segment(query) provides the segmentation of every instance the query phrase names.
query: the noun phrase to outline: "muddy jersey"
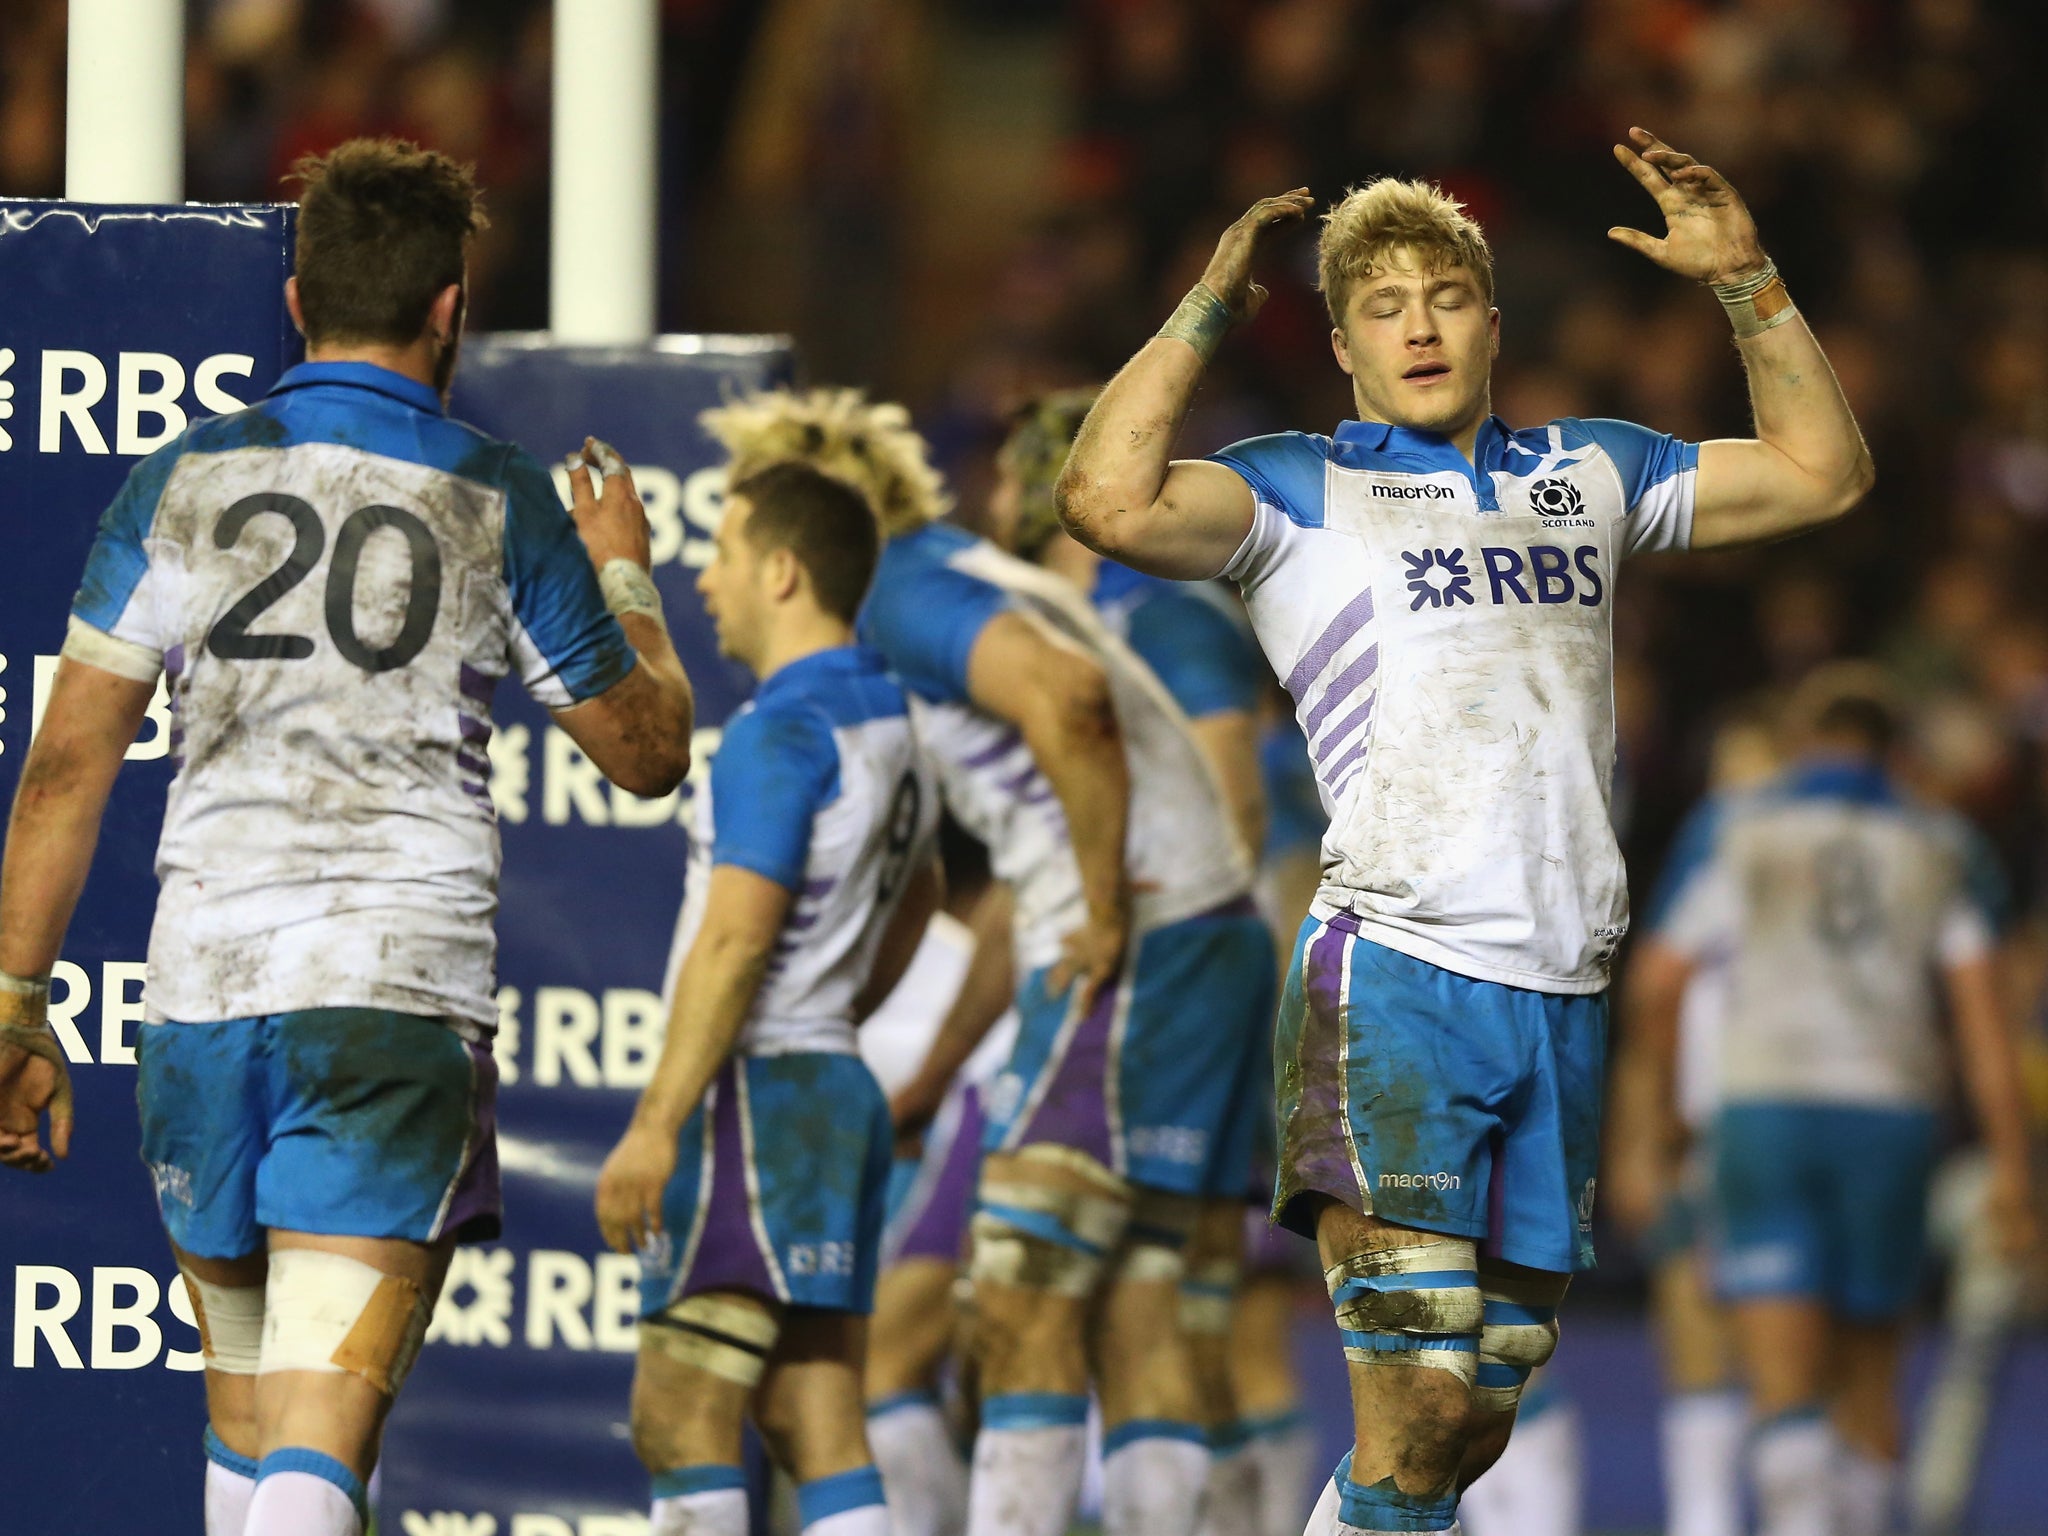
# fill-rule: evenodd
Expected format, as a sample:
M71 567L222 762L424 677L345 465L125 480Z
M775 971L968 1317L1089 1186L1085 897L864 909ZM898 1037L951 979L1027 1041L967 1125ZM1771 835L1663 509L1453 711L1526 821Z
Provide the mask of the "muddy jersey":
M1350 420L1332 438L1292 433L1246 441L1214 457L1246 480L1257 499L1252 528L1222 573L1238 581L1266 657L1293 697L1331 825L1324 841L1321 910L1352 912L1371 941L1468 977L1561 994L1601 991L1628 918L1622 862L1609 816L1615 736L1612 690L1612 601L1619 560L1634 552L1686 547L1690 536L1698 448L1623 422L1566 420L1515 433L1489 418L1469 463L1445 437Z
M319 363L292 368L255 407L198 423L140 463L103 517L72 620L120 643L92 652L140 679L163 670L173 711L171 784L156 862L161 889L149 947L149 1016L201 1023L342 1005L446 1017L473 1034L493 1026L499 838L488 787L492 689L513 670L541 704L560 709L600 694L631 672L636 656L604 602L585 550L547 472L531 455L447 418L433 389L369 364Z
M1733 941L1717 1066L1722 1101L1787 1101L1926 1107L1941 1102L1948 1081L1941 986L1943 968L1984 956L1992 943L2000 883L1975 834L1959 817L1909 801L1875 767L1821 761L1796 768L1768 790L1728 801L1714 830L1712 850L1676 897L1659 936L1689 955L1709 954L1716 943Z
M916 866L930 857L938 819L939 788L911 723L905 693L875 652L850 646L813 653L774 672L726 725L705 786L697 791L690 866L669 972L668 996L705 917L712 869L720 865L744 868L786 887L793 898L738 1043L740 1055L769 1055L800 1051L853 1052L852 1002L869 978L884 931Z
M920 731L939 764L947 806L966 828L990 848L993 872L1014 888L1020 963L1034 970L1058 959L1060 939L1083 920L1085 904L1064 811L1018 731L970 702L967 679L968 659L985 625L1002 612L1024 612L1090 653L1107 672L1131 773L1126 862L1137 895L1135 920L1148 928L1205 912L1247 891L1249 864L1230 827L1220 791L1189 730L1186 716L1136 654L1108 630L1078 588L954 526L935 523L888 540L860 621L862 639L882 651L919 701Z

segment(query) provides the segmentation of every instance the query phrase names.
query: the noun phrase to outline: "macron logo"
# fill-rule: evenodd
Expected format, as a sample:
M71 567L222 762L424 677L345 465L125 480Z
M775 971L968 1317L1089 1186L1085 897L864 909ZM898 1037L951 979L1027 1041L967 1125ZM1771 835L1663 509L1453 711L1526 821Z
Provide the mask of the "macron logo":
M1382 1188L1407 1189L1453 1190L1462 1188L1462 1177L1445 1171L1420 1174L1398 1173L1381 1173L1378 1177L1378 1186Z
M1371 487L1371 494L1376 498L1399 499L1427 499L1432 500L1454 497L1457 491L1451 486L1433 483L1390 484L1376 480Z

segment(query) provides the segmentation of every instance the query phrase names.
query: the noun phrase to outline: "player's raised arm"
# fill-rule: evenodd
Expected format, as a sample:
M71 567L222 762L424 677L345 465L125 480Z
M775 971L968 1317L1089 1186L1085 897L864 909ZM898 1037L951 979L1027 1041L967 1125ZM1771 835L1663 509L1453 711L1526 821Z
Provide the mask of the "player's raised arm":
M619 620L638 657L638 665L601 694L556 711L557 722L612 781L635 794L657 797L675 788L687 773L695 707L690 682L670 637L650 572L649 536L644 512L625 462L609 446L589 438L571 471L572 515L600 581L608 607ZM603 484L593 485L593 469Z
M1691 539L1692 548L1757 542L1794 534L1842 516L1858 503L1874 483L1874 466L1850 407L1823 352L1761 246L1754 220L1739 195L1720 174L1637 127L1630 129L1631 145L1616 145L1614 155L1653 197L1668 226L1662 239L1623 226L1608 230L1609 236L1673 272L1707 284L1729 313L1748 379L1756 436L1701 444Z
M1254 316L1266 298L1266 289L1251 279L1252 262L1259 239L1271 226L1303 217L1314 201L1304 188L1259 202L1225 231L1204 274L1163 328L1106 386L1080 431L1057 486L1056 499L1062 521L1072 536L1091 549L1148 573L1182 580L1216 576L1242 545L1256 508L1251 491L1241 477L1220 465L1170 459L1173 446L1207 364L1232 325Z

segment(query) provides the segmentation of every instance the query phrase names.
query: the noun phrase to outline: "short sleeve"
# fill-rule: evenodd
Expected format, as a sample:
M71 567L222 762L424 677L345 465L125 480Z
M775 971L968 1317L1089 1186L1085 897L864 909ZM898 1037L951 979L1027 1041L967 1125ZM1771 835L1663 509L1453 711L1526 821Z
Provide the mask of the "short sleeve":
M767 711L749 709L729 721L711 766L712 864L744 867L793 891L802 890L815 816L838 794L838 756L831 730L822 718L807 711Z
M514 653L522 681L538 703L552 709L564 708L602 694L631 672L638 659L616 618L608 611L587 551L546 470L530 454L515 448L509 450L500 481L506 497L504 564L514 623Z
M1135 607L1129 618L1128 642L1159 678L1189 718L1255 709L1265 674L1263 657L1244 627L1207 594L1177 586Z
M974 646L989 621L1009 607L1008 594L992 583L939 562L920 562L914 567L890 571L886 562L859 617L859 639L885 656L889 666L912 692L934 702L965 702L968 698L968 665Z
M1983 959L1993 949L1994 929L1986 913L1969 894L1960 894L1944 915L1937 939L1940 960L1946 967Z
M1690 959L1697 960L1727 943L1737 931L1739 912L1735 881L1724 865L1717 862L1702 867L1689 879L1653 932L1663 944Z
M1624 555L1689 548L1691 542L1699 450L1698 445L1630 423L1611 419L1595 419L1577 423L1606 454L1620 477L1623 497L1622 548Z
M1290 525L1321 527L1324 522L1325 482L1330 440L1302 433L1282 433L1242 441L1209 456L1209 460L1235 471L1253 491L1256 507L1252 526L1237 552L1218 574L1243 584L1255 584L1265 573L1268 555L1279 543Z
M155 599L147 544L162 495L185 447L182 436L138 462L101 519L71 611L74 621L124 644L139 659L153 656L160 667L163 650L176 641L175 624L167 625Z

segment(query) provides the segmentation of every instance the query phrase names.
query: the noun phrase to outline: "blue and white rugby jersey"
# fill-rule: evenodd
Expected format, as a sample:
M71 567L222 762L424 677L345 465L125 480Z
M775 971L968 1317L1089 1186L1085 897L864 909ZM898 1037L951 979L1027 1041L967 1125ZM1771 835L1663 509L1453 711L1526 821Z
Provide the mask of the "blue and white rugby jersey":
M1612 597L1619 559L1637 551L1682 548L1689 542L1698 448L1623 422L1567 419L1513 434L1492 418L1481 426L1472 465L1442 436L1347 420L1332 438L1293 433L1248 440L1213 457L1245 478L1258 501L1251 531L1222 573L1238 581L1265 655L1293 697L1331 822L1325 843L1321 910L1351 910L1369 940L1468 977L1557 993L1601 991L1627 920L1627 890L1609 811L1615 743L1612 691Z
M1111 560L1099 564L1091 596L1106 625L1146 663L1190 720L1226 712L1255 710L1269 673L1241 605L1220 583L1171 581L1142 574Z
M147 999L151 1018L204 1022L337 1005L445 1016L477 1035L494 1026L498 832L489 793L490 704L496 683L514 668L539 702L558 709L601 694L631 672L637 657L605 605L587 555L544 467L523 451L447 418L433 389L370 364L320 363L295 367L254 407L198 423L138 464L102 520L71 621L116 639L120 668L144 679L162 667L174 713L172 781L156 865L161 887L150 945Z
M2002 880L1976 832L1960 817L1903 799L1879 768L1825 760L1797 767L1768 789L1728 800L1712 830L1712 853L1696 863L1658 925L1661 938L1695 957L1733 940L1717 1070L1720 1098L1913 1106L1939 1104L1947 1085L1941 971L1987 953L2003 903Z
M875 652L850 645L814 653L775 671L726 725L705 786L697 791L690 867L665 990L671 1001L681 966L704 921L711 869L719 864L745 868L786 887L795 897L736 1048L744 1055L855 1051L851 1004L871 974L879 943L913 871L931 855L939 813L939 785L914 732L904 691Z
M971 704L967 682L968 659L984 626L997 615L1014 609L1034 616L1095 658L1108 674L1129 765L1131 794L1126 850L1127 873L1139 890L1134 917L1143 928L1163 925L1235 899L1250 887L1249 863L1232 830L1222 796L1177 704L1131 648L1112 635L1083 594L1068 581L1013 557L957 527L935 522L887 541L860 622L862 640L882 651L917 700L920 735L937 760L947 805L966 828L990 848L993 873L1014 889L1019 963L1031 970L1056 962L1062 937L1082 922L1086 908L1063 809L1017 730Z
M1730 1000L1737 935L1731 914L1694 907L1683 899L1711 863L1726 806L1735 796L1713 794L1695 806L1678 829L1642 919L1643 927L1692 961L1692 972L1679 1006L1675 1060L1675 1101L1681 1123L1696 1132L1709 1126L1720 1103L1720 1068L1724 1024Z

